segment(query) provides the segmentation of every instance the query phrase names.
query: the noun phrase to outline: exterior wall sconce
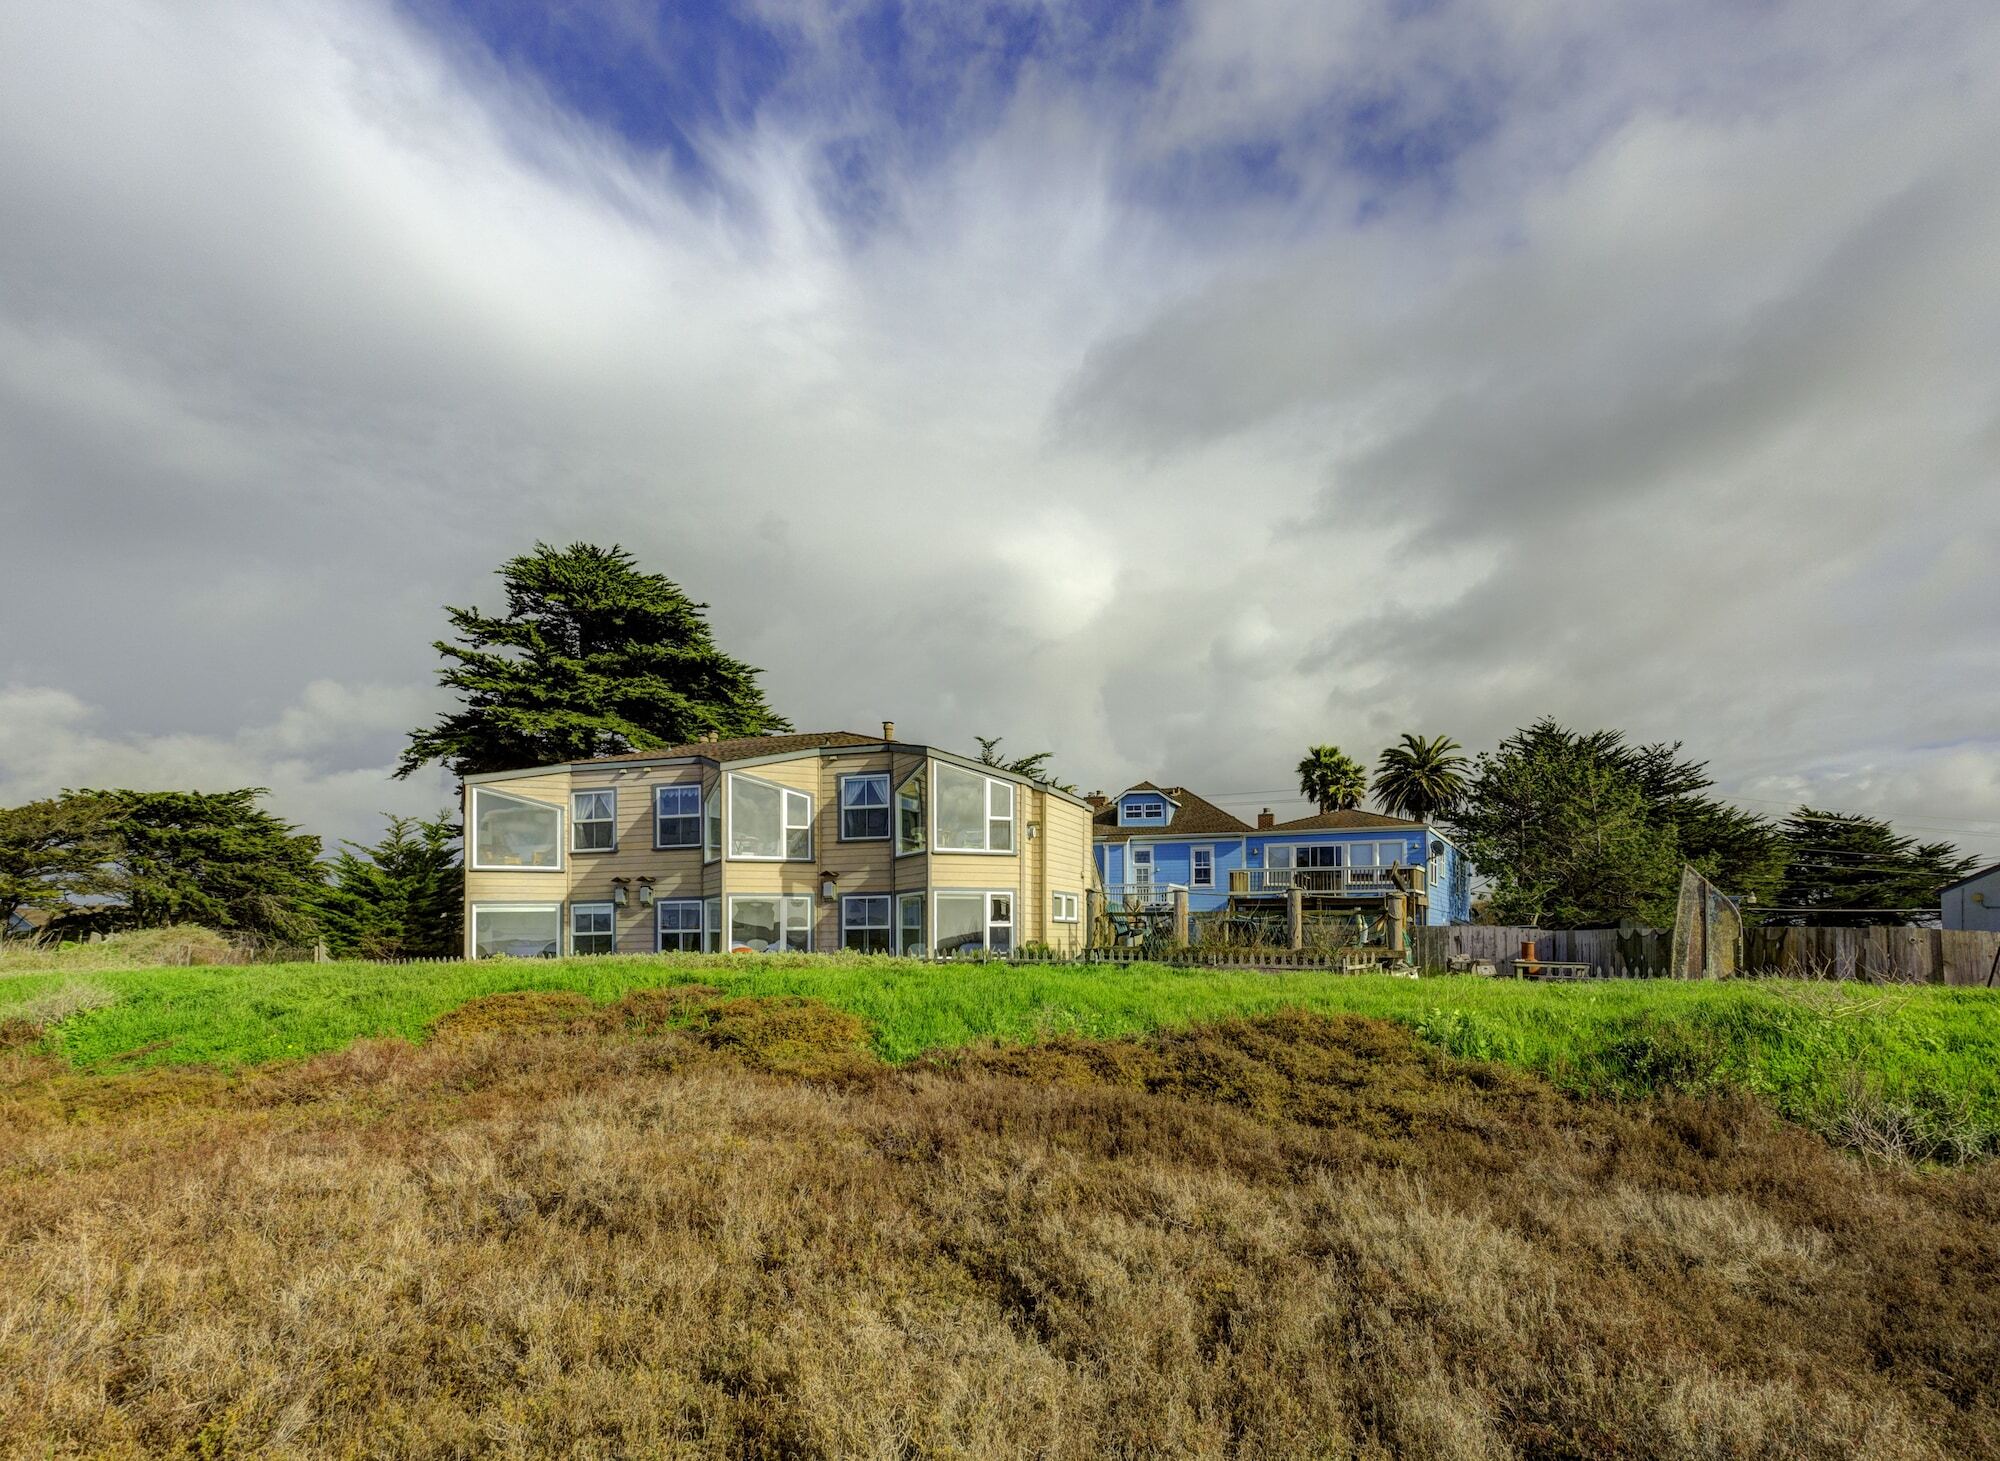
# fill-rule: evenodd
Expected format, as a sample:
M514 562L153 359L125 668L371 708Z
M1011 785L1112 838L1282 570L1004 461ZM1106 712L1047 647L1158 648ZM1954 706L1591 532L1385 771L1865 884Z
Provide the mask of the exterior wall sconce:
M613 879L612 894L611 900L615 907L622 908L627 906L629 901L628 879L621 877Z
M649 908L655 905L655 898L654 879L650 876L643 876L638 879L638 897L639 905L643 908Z
M823 871L820 875L820 897L826 901L832 901L837 895L837 884L838 874L831 871Z

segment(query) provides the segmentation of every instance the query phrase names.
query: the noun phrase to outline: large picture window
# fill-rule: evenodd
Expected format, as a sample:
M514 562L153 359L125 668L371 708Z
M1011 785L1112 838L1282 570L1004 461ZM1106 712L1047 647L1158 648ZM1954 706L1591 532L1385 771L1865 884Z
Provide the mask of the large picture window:
M842 945L844 949L873 954L889 954L893 948L893 932L891 922L891 898L887 895L849 895L842 898Z
M472 910L473 957L481 959L499 957L536 958L556 958L560 950L561 926L560 904L475 905Z
M732 952L809 952L811 947L811 899L803 896L778 895L774 896L733 896L728 900L730 912L729 947Z
M730 794L729 825L730 856L737 859L810 861L813 857L812 830L813 801L810 794L733 774L729 779Z
M704 946L704 903L700 900L661 900L657 905L658 948L660 952L700 952Z
M611 902L573 903L570 910L571 953L578 956L611 954L615 948L615 910Z
M557 870L562 869L562 808L476 786L473 791L472 867L476 870L528 869Z
M936 772L936 842L938 851L1011 852L1014 848L1015 790L1013 783L940 762Z
M935 908L936 952L941 959L983 954L1010 955L1014 946L1014 895L1010 892L940 892L934 895Z
M654 844L657 849L683 849L699 846L702 839L702 794L699 784L661 785L655 789L655 829Z
M898 952L907 957L922 957L925 953L924 926L924 896L921 892L901 895L898 900L899 908Z
M576 791L572 797L572 850L579 852L614 851L617 843L617 793L613 788Z
M926 845L925 791L926 784L923 771L920 767L897 789L897 813L896 852L899 856L924 852Z
M857 774L840 777L840 839L844 841L887 840L890 834L889 779L886 774Z

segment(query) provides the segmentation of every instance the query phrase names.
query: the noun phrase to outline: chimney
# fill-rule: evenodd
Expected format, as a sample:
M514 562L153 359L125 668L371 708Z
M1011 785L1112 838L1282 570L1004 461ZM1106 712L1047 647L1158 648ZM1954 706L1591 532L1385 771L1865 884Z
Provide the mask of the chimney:
M882 739L886 742L894 742L896 734L896 729L894 720L884 720L882 724Z
M1258 830L1267 830L1275 827L1275 817L1271 809L1265 808L1259 812L1256 824Z
M1109 803L1109 798L1099 790L1088 794L1086 800L1094 810L1103 810Z

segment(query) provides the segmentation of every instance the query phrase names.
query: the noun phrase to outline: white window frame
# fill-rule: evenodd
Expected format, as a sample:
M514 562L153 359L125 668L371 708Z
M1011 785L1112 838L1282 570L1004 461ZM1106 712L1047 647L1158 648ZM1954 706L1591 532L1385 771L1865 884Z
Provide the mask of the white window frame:
M723 802L721 781L703 781L702 786L703 810L702 825L702 859L705 866L721 860L723 845Z
M925 957L928 953L925 937L926 927L926 895L920 891L898 894L896 901L896 952L903 957ZM909 925L904 911L912 905L917 909L915 948L908 947Z
M706 824L706 802L701 784L679 781L655 785L653 796L653 849L684 851L702 847ZM669 818L662 814L661 803L669 792L679 798L691 791L695 799L695 811L692 817L696 824L695 840L688 842L665 842L661 840L661 823ZM688 814L683 811L673 813L671 820L688 821Z
M1019 852L1019 805L1018 788L1014 782L950 763L935 762L930 788L931 808L930 842L933 855L1017 856ZM981 822L982 845L978 847L946 847L941 844L937 822L941 804L938 781L947 769L985 781L983 801L984 815ZM995 848L992 844L992 830L994 822L1005 822L1008 826L1009 847ZM1007 812L1004 818L993 813L995 787L1004 788L1007 795Z
M1052 906L1051 919L1052 923L1071 924L1080 922L1080 895L1073 892L1056 891L1052 893Z
M1164 796L1141 795L1121 803L1121 825L1165 826L1168 819L1168 806ZM1134 810L1134 806L1142 806L1148 809L1148 814L1141 815Z
M1189 858L1190 866L1189 885L1190 889L1213 889L1215 885L1215 872L1216 850L1214 844L1191 844L1189 848ZM1205 879L1201 874L1196 859L1197 854L1206 854L1208 861Z
M709 895L701 900L703 907L703 934L702 949L703 953L716 954L721 953L724 934L722 898L718 895Z
M1127 864L1131 885L1135 887L1157 887L1157 857L1153 846L1144 844L1128 844L1127 855ZM1140 877L1140 861L1142 854L1144 859L1145 875Z
M579 914L604 915L609 925L605 935L610 939L610 946L603 951L603 955L615 954L617 950L617 929L616 906L611 900L584 900L569 903L565 925L569 954L573 957L593 957L602 955L588 955L580 953L576 946L578 933L576 925ZM586 936L595 937L601 936L593 932Z
M469 959L478 960L478 917L483 912L546 913L552 915L556 933L554 942L559 956L563 944L565 923L563 904L555 902L489 902L474 903L469 906L466 927L466 952Z
M934 940L937 926L937 906L940 899L977 897L982 898L981 955L992 956L992 933L997 926L1009 929L1009 949L1004 958L1019 949L1019 895L1016 889L939 888L932 890L931 900L932 934ZM1003 921L994 918L994 899L1007 898L1010 902L1009 917ZM934 942L931 951L936 955L936 947Z
M893 955L896 950L900 926L897 920L899 915L896 897L887 893L855 893L841 895L840 938L839 948L843 951L849 950L848 935L853 930L872 931L880 930L886 937L886 948L880 952ZM883 906L883 923L854 923L850 911L857 903L880 901Z
M922 855L928 849L930 834L928 785L923 766L919 765L911 774L895 785L892 808L893 814L892 831L895 841L895 857ZM915 801L916 823L916 845L906 845L903 835L904 802L906 798ZM915 788L914 795L907 790L913 784Z
M619 840L618 789L612 786L572 789L569 816L570 832L570 852L579 854L594 855L617 852ZM610 845L603 847L584 847L579 844L582 827L599 825L609 821L611 836ZM579 815L579 804L585 797L594 798L603 796L610 797L611 809L609 818L584 818Z
M810 793L739 773L728 773L728 840L733 840L737 820L736 787L739 782L747 782L779 792L780 821L779 825L781 852L777 856L739 853L730 847L727 854L729 860L759 862L814 861L813 830L814 798ZM806 847L804 853L794 856L791 851L791 833L800 830L806 832Z
M890 841L895 836L897 808L892 775L887 771L851 773L838 777L838 799L839 821L836 840L843 842ZM850 834L847 827L848 811L871 812L879 809L873 807L848 807L848 785L862 782L880 782L884 799L880 810L884 813L885 831L881 834Z
M470 860L468 864L471 870L534 873L559 873L565 871L567 858L566 812L561 805L476 785L471 788L471 825L468 831ZM555 840L556 861L553 865L507 864L484 863L477 860L481 842L479 834L480 799L486 796L525 805L554 814L557 820Z
M793 904L804 904L805 952L810 953L814 948L814 920L811 896L783 893L754 894L731 894L726 900L727 923L723 932L725 943L731 953L749 951L736 949L733 932L735 903L742 901L771 901L777 904L779 942L783 944L787 942L793 925L788 915ZM788 947L778 952L793 952Z
M667 908L696 908L695 943L693 949L677 946L672 952L706 952L708 925L706 900L699 898L676 897L656 899L654 927L656 953L669 952L664 941L668 931L662 926ZM684 927L672 931L677 938L684 938L690 931Z

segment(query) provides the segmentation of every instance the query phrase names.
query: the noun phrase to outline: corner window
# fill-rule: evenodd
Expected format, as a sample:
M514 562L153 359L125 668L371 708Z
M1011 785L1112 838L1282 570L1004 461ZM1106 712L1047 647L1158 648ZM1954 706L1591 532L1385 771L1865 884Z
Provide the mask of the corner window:
M1052 921L1059 923L1076 923L1080 921L1080 896L1075 893L1057 892L1052 895Z
M707 953L720 953L722 946L721 898L709 897L702 901L703 925L702 949Z
M850 895L842 898L842 949L873 954L890 954L892 949L891 900L887 895Z
M610 903L574 903L570 909L571 953L578 956L611 954L615 947L614 906Z
M920 767L897 790L897 820L896 851L898 856L923 852L926 846L925 777Z
M940 762L936 771L936 823L937 851L1010 852L1014 851L1015 789L1013 783Z
M858 774L841 777L839 782L841 815L839 835L842 841L887 840L890 834L889 779L886 774Z
M1214 884L1214 848L1207 846L1195 846L1190 848L1190 888L1212 888Z
M730 898L729 948L731 952L763 953L772 952L809 952L811 947L811 900L803 896L737 896Z
M810 861L813 855L811 827L813 803L809 794L738 775L730 775L729 844L732 859Z
M710 782L703 789L704 808L702 845L704 863L714 862L721 857L722 813L716 783ZM709 920L712 927L715 920Z
M656 849L685 849L700 845L702 838L702 792L699 784L673 784L655 787L655 818L654 845Z
M477 870L531 869L536 870L560 870L562 866L562 812L560 807L475 786L472 795L472 867Z
M657 951L690 953L702 951L704 944L704 903L700 900L674 899L657 903Z
M924 895L919 892L899 896L899 933L898 952L905 957L921 957L925 954L924 931Z
M472 950L474 958L512 957L521 958L556 958L559 952L561 925L561 910L559 904L475 905L472 910Z
M617 843L617 796L615 788L577 791L572 795L572 850L579 852L614 851Z

